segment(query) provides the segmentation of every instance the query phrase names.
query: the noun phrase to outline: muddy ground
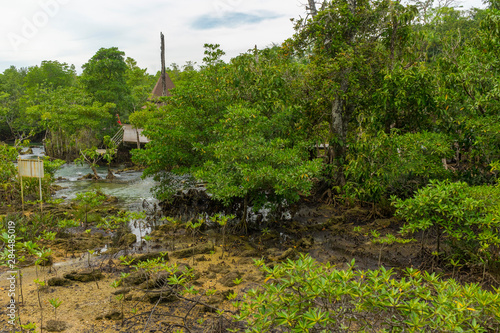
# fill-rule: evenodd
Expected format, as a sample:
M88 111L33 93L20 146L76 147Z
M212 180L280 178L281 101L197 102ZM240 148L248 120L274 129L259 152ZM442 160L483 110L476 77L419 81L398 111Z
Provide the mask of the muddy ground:
M420 267L423 263L421 244L417 243L382 246L371 241L370 230L376 230L382 234L397 233L402 223L396 219L374 218L369 210L361 208L341 209L326 205L307 204L300 207L292 220L285 224L266 224L268 233L256 232L246 235L235 234L229 229L226 237L226 252L222 258L222 236L219 228L204 228L194 237L183 229L161 226L150 234L151 240L146 244L134 244L135 238L125 233L118 237L94 229L89 233L82 232L56 239L50 246L53 250L53 264L46 267L29 266L22 269L22 299L19 299L21 288L17 287L19 314L22 324L36 323L38 333L43 326L43 331L86 332L171 332L187 326L190 332L221 332L231 326L230 312L235 310L229 298L236 292L236 300L240 299L243 292L263 284L266 276L254 265L254 259L263 259L271 266L284 260L296 258L299 253L307 253L321 262L329 262L342 269L354 258L359 269L374 269L382 265L388 268ZM168 253L168 263L179 265L181 272L192 267L192 276L187 283L199 294L176 297L166 281L170 275L157 272L148 275L137 271L133 266L140 262L137 258L150 259L158 253ZM10 332L6 310L9 300L6 294L9 288L6 269L1 267L0 288L2 306L0 310L0 332ZM62 302L55 312L48 300L56 298ZM130 273L116 289L112 284L126 273ZM35 279L46 282L42 288L35 283ZM86 247L94 249L95 253L89 257ZM226 310L225 314L219 315L216 310ZM450 276L450 271L442 271L444 276ZM436 265L433 269L438 271L442 269ZM123 264L136 258L134 262Z

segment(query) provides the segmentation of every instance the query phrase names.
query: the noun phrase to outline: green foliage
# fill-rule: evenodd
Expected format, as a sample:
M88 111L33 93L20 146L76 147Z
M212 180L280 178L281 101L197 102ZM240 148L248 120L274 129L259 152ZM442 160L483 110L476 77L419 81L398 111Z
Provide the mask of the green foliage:
M153 89L156 82L156 78L146 72L146 69L142 69L138 67L137 63L133 58L127 57L125 61L127 66L127 69L125 73L125 77L126 83L129 88L131 92L131 105L134 111L135 111L144 105L151 92Z
M133 157L134 161L146 166L144 174L161 176L164 172L173 172L181 175L204 164L206 157L202 151L193 149L195 144L208 144L218 139L213 133L213 126L219 122L223 108L227 102L227 96L223 88L225 82L222 78L224 69L222 63L201 72L195 72L190 81L185 83L182 89L175 89L173 98L166 98L170 101L166 106L159 108L155 105L151 105L147 108L133 114L130 120L134 124L144 125L145 133L151 141L145 149L134 151Z
M35 104L27 109L27 113L39 120L43 129L50 129L55 132L59 130L69 133L74 133L82 129L87 129L100 128L111 116L110 111L115 105L111 103L106 103L92 102L90 96L77 87L62 87L52 91L37 90L39 94L44 94L40 98L40 102Z
M54 241L55 240L56 232L52 232L44 230L43 230L41 235L42 239L50 241Z
M46 156L44 158L44 171L46 175L50 175L48 176L53 179L55 174L66 162L62 160L58 159L51 159L50 157Z
M215 129L215 135L221 138L217 143L196 147L212 157L195 174L194 176L207 182L207 190L220 200L227 204L235 197L243 198L247 196L253 199L257 196L267 195L268 200L259 200L264 203L268 201L278 202L284 198L289 202L294 202L298 200L300 192L308 194L312 186L311 179L320 173L322 167L321 160L308 161L306 150L298 145L293 145L289 140L281 138L267 138L266 133L271 132L273 124L271 120L261 114L258 110L239 107L233 107L228 109L226 114Z
M161 182L156 193L160 199L166 199L177 190L173 173L180 175L189 174L207 183L207 189L214 197L228 205L238 198L245 200L244 210L251 204L255 209L269 202L274 204L291 203L299 199L299 193L308 194L312 186L314 178L322 168L320 161L310 161L305 138L305 124L300 118L301 109L291 104L295 100L292 74L297 72L297 66L286 60L278 48L256 50L240 56L227 65L219 57L224 53L215 45L206 45L205 63L200 71L191 73L189 79L175 89L172 97L165 99L166 105L160 109L156 105L131 115L131 122L145 126L145 133L151 140L146 149L134 151L133 156L134 161L146 166L145 175L155 175Z
M188 221L186 224L186 230L191 230L192 238L193 253L192 260L193 266L195 263L194 259L195 255L194 257L195 246L194 248L195 242L195 237L197 232L205 222L204 218L200 217L201 218L198 218L196 222L193 220Z
M494 172L499 172L500 170L500 161L498 160L496 161L492 161L494 162L490 163L491 171Z
M60 229L64 229L69 228L76 227L80 226L80 222L76 220L72 219L59 219L58 222L58 226Z
M435 178L439 179L450 175L443 164L442 160L453 156L450 139L446 135L426 132L401 134L396 130L389 135L379 131L375 137L365 133L361 134L358 140L349 151L346 172L347 183L344 189L347 196L354 199L376 202L393 194L404 197L410 196L414 191L423 186L431 179Z
M182 223L182 221L178 219L175 219L171 217L166 217L162 218L162 221L165 221L165 219L170 226L169 228L171 229L171 250L174 251L175 249L176 232L178 228Z
M80 148L95 144L106 134L111 134L112 118L117 111L122 115L122 119L126 121L128 113L135 109L140 109L145 102L156 81L154 77L139 67L133 58L124 59L124 53L115 48L101 48L83 67L83 74L78 77L74 66L56 61L44 61L38 66L17 69L13 66L5 70L0 76L0 140L11 139L24 139L46 131L44 138L47 147L46 152L49 156L65 157L66 154L74 154L74 147Z
M29 68L24 79L24 85L28 91L38 89L42 87L54 89L61 87L67 87L76 85L76 71L74 65L69 65L66 63L60 63L57 61L42 61L40 66L34 66Z
M222 227L222 249L221 260L224 256L225 248L226 248L226 244L225 240L226 230L228 222L236 217L235 215L226 215L219 213L213 216L209 217L212 222L216 222L220 226Z
M9 110L6 106L6 102L4 102L8 99L9 95L8 93L0 91L0 123L1 127L0 128L3 130L7 130L8 123L5 121L10 118L9 117ZM6 137L2 136L4 137L0 137L0 139L5 139Z
M27 72L26 68L18 68L12 66L0 74L0 124L3 131L2 139L6 139L13 135L15 139L21 139L26 138L31 129L27 127L26 120L24 117L24 108L20 100L25 92L24 82Z
M433 128L436 121L439 121L444 110L439 109L434 95L435 85L433 78L435 74L431 70L424 62L409 68L404 68L404 63L399 63L393 67L385 68L380 74L381 78L379 83L380 87L375 91L372 97L373 99L368 101L369 106L362 115L365 127L369 130L384 130L388 135L391 129L398 129L403 133L419 131L418 132L426 131Z
M58 219L54 218L50 213L45 212L43 215L35 213L29 216L24 216L21 214L10 214L0 217L0 248L7 243L8 222L11 221L15 222L17 240L16 243L17 250L21 253L28 255L34 255L39 252L42 241L52 240L59 229L58 223Z
M35 279L34 281L38 286L39 289L38 290L43 287L46 286L46 282L38 279Z
M426 57L431 60L436 60L445 57L450 48L450 42L465 40L471 40L477 35L479 26L478 23L484 15L484 10L477 8L472 8L469 10L462 10L457 8L440 6L430 7L432 3L424 1L415 1L419 11L419 18L423 24L416 24L414 28L418 33L420 39L427 43L425 50Z
M490 23L498 19L498 13L491 9L478 14L472 13L471 17L475 20L475 26L471 38L463 42L460 35L453 38L444 39L449 45L444 51L439 63L444 87L448 88L446 92L451 98L450 104L459 103L458 107L465 107L469 113L477 116L492 115L499 108L498 98L499 94L498 75L499 62L497 57L500 50L494 41L498 38L498 33L491 29Z
M439 11L433 26L428 26L427 34L434 38L440 49L434 58L433 66L437 84L436 99L442 110L446 110L438 126L455 137L457 172L461 180L476 184L489 183L491 179L486 166L493 160L497 159L500 154L498 139L498 112L500 108L499 99L499 70L500 66L498 60L499 51L498 44L498 32L494 28L499 16L493 8L484 10L474 9L467 12L460 12L449 9ZM449 25L454 25L456 29L447 29Z
M116 144L112 141L110 136L104 136L103 141L103 142L106 148L106 151L104 155L103 154L103 159L107 161L109 166L109 164L113 158L116 154L116 148L117 148Z
M0 142L0 201L2 204L6 204L17 201L21 202L20 187L17 168L14 163L18 154L18 150L14 147L4 144ZM53 175L64 162L60 160L55 160L51 161L47 156L44 160L44 170L45 174L42 180L42 193L47 200L50 196L50 188L53 181ZM23 177L23 187L25 196L30 194L34 194L38 197L39 189L39 178L29 178Z
M371 230L372 242L374 244L380 244L379 249L379 254L378 263L379 267L381 265L381 261L382 251L385 245L398 244L406 244L415 241L415 239L400 238L390 233L388 233L384 236L382 238L379 232L375 230ZM356 231L359 232L360 230Z
M500 245L500 239L498 233L500 226L500 188L492 186L470 186L462 182L452 183L448 181L431 181L430 185L417 191L413 198L403 200L392 197L393 203L397 210L396 215L404 218L407 222L401 230L402 234L407 234L432 229L436 230L438 241L436 251L440 252L439 243L441 234L446 235L452 251L452 255L457 257L461 260L478 263L483 262L489 263L496 262L500 259L498 249Z
M309 110L307 116L315 129L325 122L329 124L327 162L333 166L327 169L327 182L341 186L345 185L344 165L346 161L347 145L357 141L350 124L364 114L374 114L375 109L383 110L385 122L398 117L394 114L394 104L398 102L392 100L375 88L383 86L380 82L384 75L392 75L392 70L398 62L402 61L407 56L406 47L411 39L411 30L409 26L415 14L415 7L402 5L398 2L384 1L334 1L325 2L318 13L309 20L301 19L295 21L295 35L285 45L285 49L302 57L306 63L304 89L306 93L305 98ZM371 98L376 98L379 104L373 108ZM404 101L408 105L412 102Z
M40 247L35 253L36 256L35 265L44 265L45 262L49 260L49 258L52 254L52 249L48 248Z
M111 138L110 136L104 136L103 141L103 143L105 147L105 152L100 156L107 162L108 168L108 174L106 178L112 178L115 176L112 174L111 167L111 163L114 157L117 153L117 146Z
M21 323L21 328L24 330L32 330L32 331L36 330L37 327L35 323L31 322L32 323L22 324Z
M193 236L194 238L194 235L197 229L199 229L203 224L205 219L199 218L196 222L193 220L188 221L186 224L186 228L192 230Z
M97 150L97 146L93 146L93 147L86 149L80 150L80 152L79 156L74 162L80 165L82 165L86 164L90 167L93 172L93 178L95 179L99 179L101 178L98 174L96 169L98 165L97 166L98 161L102 159L104 157ZM111 159L111 154L104 154Z
M101 48L96 53L89 61L82 66L83 72L81 76L81 80L87 92L91 94L95 100L101 103L113 103L121 114L128 115L131 109L131 96L130 89L126 82L127 65L124 58L124 52L119 51L117 47Z
M74 201L78 202L79 208L85 217L85 224L87 224L88 214L91 210L103 204L106 199L106 196L99 192L95 191L89 191L82 193L78 193Z
M121 211L116 215L110 215L105 217L96 227L101 228L108 230L114 230L122 228L127 226L129 222L136 221L141 221L147 217L144 212ZM142 228L141 224L139 228Z
M15 161L18 154L17 150L13 147L0 142L0 183L2 186L6 186L5 184L12 182L16 177L17 173L17 169L13 162Z
M295 34L282 45L259 50L255 48L227 62L221 60L224 53L218 44L205 44L204 60L198 71L191 61L182 66L172 64L168 70L176 84L171 96L142 107L157 79L115 47L100 49L83 67L83 74L78 78L74 66L49 60L28 69L11 67L0 74L0 136L22 140L46 130L45 146L49 156L71 158L82 149L97 178L95 149L106 135L113 134L112 117L117 109L124 121L133 110L129 120L151 139L146 148L133 152L133 161L146 167L144 176L153 175L159 182L156 192L158 199L168 199L181 187L187 188L197 181L204 181L210 194L228 206L243 201L244 212L234 212L244 218L248 207L277 206L296 201L301 194L309 194L316 181L349 198L382 203L392 194L407 197L433 179L454 178L474 184L492 183L494 174L489 171L489 163L500 159L499 114L500 106L500 39L498 1L492 1L489 8L464 11L419 0L410 5L388 0L331 1L324 1L317 12L294 22ZM325 166L310 157L308 150L320 143L325 143ZM0 191L9 203L15 195L13 185L3 183ZM103 157L109 164L115 149L105 142L108 149Z
M489 116L481 117L471 119L463 118L457 121L457 125L465 134L461 139L465 149L464 150L463 159L467 161L470 167L473 172L479 172L483 174L487 174L487 165L496 160L500 159L500 117L497 115L493 115Z
M86 93L79 87L60 87L56 89L50 89L40 88L36 90L37 98L33 97L26 102L27 106L26 110L27 118L31 124L39 130L47 130L47 136L45 143L47 152L50 156L65 157L67 153L75 153L80 149L84 149L98 142L97 137L102 137L104 125L110 121L111 117L110 110L116 106L110 103L102 103L93 101L90 95Z
M246 332L271 332L276 330L282 332L363 332L375 329L381 332L449 332L453 331L482 332L498 330L500 326L500 298L497 292L484 291L476 284L461 285L453 280L442 281L435 275L409 268L404 273L402 279L396 279L394 272L383 267L377 270L355 271L354 260L346 270L334 269L328 265L321 265L310 257L302 255L296 262L290 260L271 269L263 265L262 270L267 274L266 283L261 289L252 289L245 294L239 308L240 314L233 316L238 321L244 321L247 325Z
M57 311L56 313L58 306L59 308L62 303L62 301L57 298L58 297L49 299L49 302L52 306L54 310L54 317L56 321L57 319Z
M194 277L193 268L186 268L180 269L176 263L166 263L163 257L159 257L151 260L143 261L132 266L138 271L141 272L152 279L156 279L160 272L165 272L169 273L167 280L168 285L175 287L181 287L182 290L185 290L189 288L187 285L192 279Z

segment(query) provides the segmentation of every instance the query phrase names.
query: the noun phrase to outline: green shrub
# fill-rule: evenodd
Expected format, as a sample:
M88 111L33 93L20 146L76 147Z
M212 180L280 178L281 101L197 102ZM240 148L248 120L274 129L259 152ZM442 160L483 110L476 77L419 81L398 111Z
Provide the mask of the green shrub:
M310 257L301 255L300 259L296 261L290 260L271 269L264 265L262 269L267 273L266 284L258 290L253 289L247 292L239 306L240 314L235 316L235 320L247 322L246 332L434 332L477 332L496 331L500 330L500 294L482 290L476 283L462 286L453 280L442 281L435 275L409 268L405 272L405 278L395 279L395 273L382 267L377 270L360 271L354 269L354 260L346 270L333 269L330 265L321 265Z
M65 164L65 161L58 159L51 159L50 157L46 156L45 155L44 162L44 170L45 174L50 176L51 179L54 178L55 173Z
M91 210L103 204L106 200L106 196L101 193L102 192L96 191L89 191L82 193L78 193L74 200L78 202L78 206L82 215L85 217L85 224L89 223L88 222L88 215Z
M10 204L19 197L19 188L18 184L16 180L17 173L17 169L14 163L15 159L18 154L16 148L12 147L0 142L0 205Z
M15 147L9 146L0 142L0 204L10 203L21 199L20 194L20 187L18 177L18 171L14 162L19 153ZM57 159L52 161L47 157L44 160L44 166L45 176L42 180L42 187L43 197L47 199L51 196L51 186L53 182L54 174L65 162ZM38 178L33 178L23 177L23 187L25 199L26 198L31 195L38 199L40 190Z
M15 179L17 174L17 169L13 162L14 162L18 154L18 153L15 147L9 146L5 144L0 142L0 184L5 184L3 183L9 182Z
M452 255L464 260L483 263L490 263L499 260L498 246L500 245L500 240L498 233L500 226L500 187L490 186L469 186L465 183L461 182L452 183L448 181L431 181L430 185L417 191L413 198L403 200L392 197L393 205L397 208L396 215L404 218L407 222L401 230L403 234L434 229L437 239L437 252L441 251L440 244L444 235L451 247Z
M463 153L465 161L469 165L469 169L481 171L483 172L477 172L476 177L480 177L482 173L486 172L487 165L500 158L500 118L498 114L479 118L468 118L462 119L462 126L461 130L462 140L466 149Z
M347 182L344 191L349 198L373 202L377 202L394 194L403 197L408 197L417 189L426 185L429 179L442 178L450 175L443 165L442 159L453 155L450 138L442 134L425 132L401 134L396 130L389 135L381 131L375 135L364 134L359 137L349 150L348 161L345 173Z

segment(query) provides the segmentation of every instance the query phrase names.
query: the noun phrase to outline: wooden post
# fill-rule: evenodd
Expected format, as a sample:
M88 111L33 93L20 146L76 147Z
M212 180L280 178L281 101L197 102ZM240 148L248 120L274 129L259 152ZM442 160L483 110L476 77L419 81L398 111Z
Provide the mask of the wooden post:
M24 214L24 194L23 177L25 176L31 178L39 178L40 209L41 213L43 213L43 200L42 183L42 179L44 176L43 160L41 160L38 156L36 160L31 159L25 160L18 157L17 161L18 163L18 173L21 190L22 208Z
M19 160L19 156L18 158L18 174L20 181L21 194L22 204L22 210L24 214L24 202L23 187L22 176L20 171Z
M165 47L164 36L162 32L160 33L161 41L161 72L162 92L162 96L166 96L167 94L166 80L165 65Z
M40 200L40 208L41 214L43 211L42 194L42 181L43 171L42 164L40 161L39 155L38 157L37 155L38 164L37 164L39 169L38 172L39 178L39 182Z
M137 128L136 128L137 144L137 149L141 149L140 142L140 138L139 133Z

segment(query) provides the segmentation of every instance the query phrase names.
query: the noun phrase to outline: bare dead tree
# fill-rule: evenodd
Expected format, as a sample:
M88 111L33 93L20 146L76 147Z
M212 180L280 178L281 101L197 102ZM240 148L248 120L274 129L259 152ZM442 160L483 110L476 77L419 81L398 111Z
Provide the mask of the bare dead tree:
M162 92L162 96L166 96L167 94L166 80L165 63L165 44L164 37L163 33L160 33L161 43L161 72Z
M306 7L311 15L313 17L317 15L317 10L315 0L308 0L308 6L306 6Z

